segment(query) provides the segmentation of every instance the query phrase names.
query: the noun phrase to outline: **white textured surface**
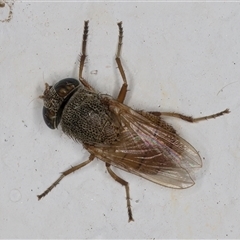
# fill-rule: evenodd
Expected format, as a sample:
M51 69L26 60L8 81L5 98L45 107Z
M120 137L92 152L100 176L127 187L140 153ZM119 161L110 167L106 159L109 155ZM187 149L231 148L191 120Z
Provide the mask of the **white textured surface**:
M0 238L6 238L236 238L240 236L240 186L240 119L239 98L240 86L239 82L240 70L240 3L224 3L53 3L55 2L37 3L31 1L14 3L12 19L8 22L0 22L0 74L1 78L0 97L1 114L0 119L1 144L0 179L1 184L0 225ZM60 185L41 201L37 201L36 195L42 192L58 177L60 172L79 162L87 159L88 154L80 145L75 143L59 131L52 131L47 128L42 118L42 102L38 97L44 91L44 81L52 84L65 77L77 77L79 55L84 20L90 20L88 55L84 75L95 88L104 93L116 95L121 85L121 80L114 61L118 31L116 23L122 20L124 29L123 62L130 88L125 102L132 107L153 110L174 111L196 116L202 116L230 108L231 114L215 120L211 120L197 124L192 124L177 120L171 121L182 136L196 147L204 159L204 166L196 176L196 186L186 190L173 190L162 187L116 169L118 174L130 183L132 206L135 222L128 223L124 188L112 180L101 161L97 160L63 180ZM0 17L7 16L4 8L0 8Z

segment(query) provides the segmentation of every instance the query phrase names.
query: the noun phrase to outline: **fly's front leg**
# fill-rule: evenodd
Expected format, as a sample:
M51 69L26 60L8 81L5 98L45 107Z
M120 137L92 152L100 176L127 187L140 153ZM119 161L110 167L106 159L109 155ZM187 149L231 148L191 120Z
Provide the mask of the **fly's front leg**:
M120 72L121 76L123 80L123 84L119 93L117 99L119 102L123 103L124 100L127 92L127 88L128 86L127 81L124 70L122 66L122 65L121 61L120 56L122 45L123 35L123 31L122 22L120 22L118 23L119 31L118 46L115 60L116 60L117 65Z
M84 21L83 40L82 38L82 47L81 51L82 50L80 59L79 74L79 80L87 89L91 90L95 91L94 90L82 76L83 69L86 57L87 57L86 52L87 41L88 33L88 25L89 21Z
M43 197L47 195L53 188L57 186L64 177L85 166L92 161L95 157L95 156L91 154L92 155L90 155L88 160L69 169L63 172L62 173L60 177L45 191L41 194L37 196L39 201L42 197Z
M130 201L130 197L129 186L128 182L127 182L121 178L116 175L111 169L110 167L111 165L107 163L106 162L106 166L107 170L113 179L125 187L126 193L127 206L128 210L129 222L132 221L134 221L132 214L131 206Z
M83 36L82 43L82 48L80 60L79 75L79 79L83 78L82 77L82 74L85 60L87 55L86 54L87 39L88 35L88 25L89 21L85 21L84 24Z
M214 114L202 117L196 118L189 116L184 115L179 113L169 112L148 112L156 116L161 116L174 117L179 118L185 121L189 122L194 123L206 120L211 119L222 116L225 114L231 113L229 109L225 109L225 110Z

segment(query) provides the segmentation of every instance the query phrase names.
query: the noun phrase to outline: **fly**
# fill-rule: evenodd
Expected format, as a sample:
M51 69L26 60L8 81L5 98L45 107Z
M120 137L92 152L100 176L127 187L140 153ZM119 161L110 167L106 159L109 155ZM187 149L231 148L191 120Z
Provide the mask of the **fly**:
M118 23L119 32L117 52L115 58L123 83L118 95L116 99L110 96L98 93L82 76L83 69L86 56L86 51L88 32L88 21L84 21L84 27L79 72L79 79L67 78L58 82L53 86L46 84L44 93L40 98L44 101L43 116L45 122L49 128L54 129L60 125L64 133L77 142L81 143L90 154L89 159L63 172L59 178L45 191L37 197L39 200L46 195L66 176L83 167L92 161L97 158L105 162L107 170L113 179L125 187L129 222L134 220L133 218L130 201L130 192L128 182L116 175L110 167L113 166L134 174L158 184L169 188L184 189L192 186L195 183L190 175L191 169L202 167L202 161L200 156L196 149L189 143L177 134L176 130L161 118L164 117L175 117L193 123L218 117L230 113L229 108L223 111L209 116L195 118L178 113L166 112L153 112L134 110L123 103L126 96L128 87L127 80L121 61L120 53L122 48L123 32L122 22Z

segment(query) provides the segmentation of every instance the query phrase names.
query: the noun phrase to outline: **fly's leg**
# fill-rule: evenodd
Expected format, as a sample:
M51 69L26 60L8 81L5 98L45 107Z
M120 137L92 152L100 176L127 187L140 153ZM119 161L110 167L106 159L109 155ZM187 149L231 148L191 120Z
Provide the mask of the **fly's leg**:
M138 113L146 118L152 122L157 125L174 134L176 134L176 130L169 124L162 119L159 114L162 114L159 112L155 112L159 115L153 114L155 113L154 111L152 115L151 112L146 112L141 110L137 110L137 114Z
M219 117L224 115L230 113L230 110L228 109L223 110L225 111L218 112L218 113L207 116L196 118L192 118L194 117L184 115L179 113L169 112L148 112L156 116L161 116L174 117L179 118L185 121L189 122L194 123L202 121Z
M122 22L119 22L118 25L119 29L118 46L115 60L116 60L117 65L120 72L121 76L123 80L123 84L119 93L117 99L118 102L123 103L124 100L127 92L127 88L128 86L127 81L124 70L122 66L122 65L121 61L120 56L122 45L123 35L123 31Z
M89 21L84 21L83 39L82 40L82 51L81 51L82 53L80 59L79 75L79 79L83 78L82 77L82 73L84 65L85 60L87 55L86 54L87 39L88 35L88 25Z
M107 163L106 162L106 167L109 174L110 174L113 179L125 187L126 193L127 206L129 219L129 223L130 221L134 221L132 214L131 206L130 201L130 195L129 186L128 182L127 182L118 176L112 171L110 167L111 165Z
M86 52L87 41L88 33L88 25L89 21L84 21L83 40L82 38L82 49L81 49L82 51L80 59L79 74L79 80L87 89L91 90L95 91L94 90L89 84L82 76L83 69L86 57L87 57Z
M123 80L123 84L118 95L117 100L118 102L123 103L124 100L127 92L127 88L128 86L125 74L121 61L120 56L122 44L123 34L122 22L119 22L118 24L119 30L118 45L117 49L116 58L115 59L122 78ZM131 206L130 201L130 195L129 186L128 182L127 182L118 176L112 171L110 167L111 165L107 163L106 162L106 167L108 172L115 181L116 181L125 187L126 193L127 207L128 211L129 221L134 221L132 214Z
M92 155L90 155L88 160L69 169L63 172L62 173L60 177L46 190L41 194L37 196L39 201L42 197L43 197L47 195L53 188L57 186L64 177L85 166L93 160L95 156L91 154Z

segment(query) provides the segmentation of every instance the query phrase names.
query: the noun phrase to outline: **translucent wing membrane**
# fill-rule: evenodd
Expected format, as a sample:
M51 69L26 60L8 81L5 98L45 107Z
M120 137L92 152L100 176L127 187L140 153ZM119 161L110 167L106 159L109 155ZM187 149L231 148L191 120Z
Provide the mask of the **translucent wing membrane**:
M87 149L97 157L102 160L111 164L112 165L142 177L158 184L174 188L186 188L192 186L194 182L189 174L192 168L201 167L201 159L197 151L186 141L177 135L170 132L157 125L136 112L130 108L111 99L110 109L117 115L122 127L122 131L120 135L120 141L113 145L109 146L101 145L87 146Z

